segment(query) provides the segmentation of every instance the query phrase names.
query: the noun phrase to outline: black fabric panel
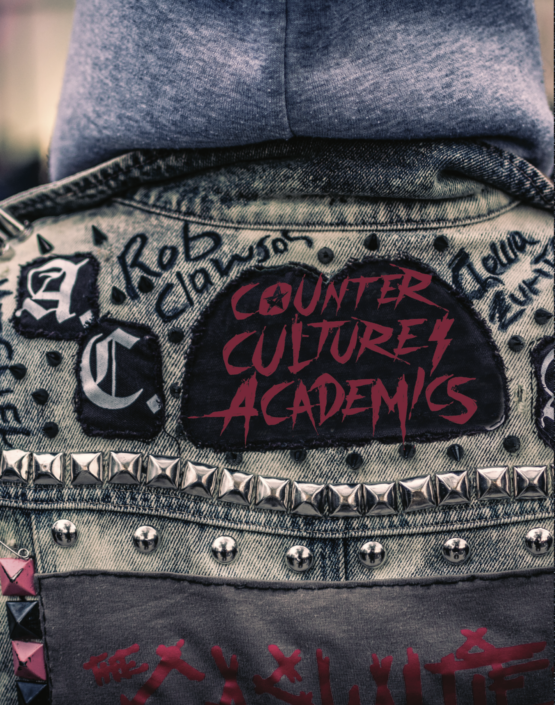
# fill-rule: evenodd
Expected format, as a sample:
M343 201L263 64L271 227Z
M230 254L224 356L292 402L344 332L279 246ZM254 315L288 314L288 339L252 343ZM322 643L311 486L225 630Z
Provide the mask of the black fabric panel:
M109 705L180 705L184 702L242 704L286 702L296 705L371 705L483 705L506 703L513 705L542 705L552 698L553 576L549 569L505 574L364 583L276 583L191 577L173 574L116 573L88 571L37 576L53 705L82 704Z
M290 448L366 444L377 438L384 442L429 441L484 432L498 426L508 415L508 398L502 361L486 327L460 295L422 264L412 260L369 259L350 264L329 283L319 272L301 265L249 270L229 286L212 303L194 329L183 388L182 423L189 440L197 446L226 450Z

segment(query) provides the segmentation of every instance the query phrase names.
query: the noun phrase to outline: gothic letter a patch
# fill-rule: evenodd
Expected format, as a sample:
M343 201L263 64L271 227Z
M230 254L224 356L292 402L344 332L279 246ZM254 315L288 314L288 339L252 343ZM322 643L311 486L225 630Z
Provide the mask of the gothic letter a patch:
M127 438L147 441L153 439L162 430L164 422L164 402L161 352L157 336L147 326L104 318L91 327L81 341L77 373L78 383L76 406L79 421L86 435L108 438Z
M39 258L21 267L18 289L18 304L12 320L15 330L27 338L43 337L59 340L78 338L99 315L97 280L99 268L97 260L90 254L77 254L70 256L59 256Z

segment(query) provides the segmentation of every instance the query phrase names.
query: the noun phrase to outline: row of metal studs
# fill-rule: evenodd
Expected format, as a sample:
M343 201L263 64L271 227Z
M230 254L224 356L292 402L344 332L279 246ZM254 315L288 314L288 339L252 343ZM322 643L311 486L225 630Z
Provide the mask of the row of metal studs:
M181 479L181 461L178 457L148 455L146 466L146 486L182 490L189 494L249 506L254 498L255 508L284 511L307 516L322 516L326 511L326 499L330 517L348 517L397 514L399 494L402 507L407 513L435 507L468 504L471 500L471 485L468 471L439 474L433 478L429 475L391 482L374 484L352 483L325 485L252 475L224 468L220 474L218 468L188 461ZM0 461L0 481L25 483L34 480L35 485L63 485L64 454L36 454L19 450L3 451ZM484 501L510 499L512 495L509 466L492 468L477 468L475 481L477 498ZM515 495L517 499L545 499L548 495L548 472L545 466L514 466ZM140 485L143 474L143 457L138 453L110 452L107 482L113 484ZM92 453L75 453L70 455L71 482L73 486L102 484L104 472L102 452Z

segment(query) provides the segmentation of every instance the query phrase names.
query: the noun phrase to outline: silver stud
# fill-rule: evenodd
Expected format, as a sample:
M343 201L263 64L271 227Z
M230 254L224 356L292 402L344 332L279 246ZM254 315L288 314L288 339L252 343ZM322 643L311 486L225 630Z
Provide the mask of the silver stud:
M71 455L71 471L72 485L76 486L81 485L102 484L103 465L102 453L77 453Z
M285 479L273 478L268 478L259 476L258 480L256 493L255 506L262 509L266 509L278 511L285 511L287 507L289 481Z
M228 564L234 561L237 556L237 543L232 537L226 536L221 536L214 540L211 546L211 552L216 561L222 564Z
M349 517L362 515L362 488L361 484L345 484L341 485L328 485L329 495L329 506L330 516L335 517Z
M470 502L470 494L468 476L468 471L454 472L436 475L436 486L439 505L453 505L466 504Z
M553 549L553 536L551 532L543 528L538 527L531 530L525 535L525 545L528 551L535 556L548 554Z
M222 476L218 498L221 500L238 504L245 505L249 504L253 484L254 476L249 474L223 469Z
M108 483L119 484L139 484L141 478L142 464L142 459L141 454L125 452L110 452L109 460L108 479Z
M542 499L548 497L547 486L547 466L538 466L534 467L514 467L515 495L517 499Z
M29 475L31 456L31 452L14 449L12 450L3 450L0 462L0 480L4 482L27 483L29 479Z
M326 486L318 484L293 482L292 487L292 491L291 510L293 514L304 516L315 516L319 517L323 516L325 503L326 491Z
M395 483L381 483L383 484L363 485L363 491L366 509L369 516L382 516L396 514L397 510L396 490Z
M77 530L75 525L71 521L62 519L55 522L51 528L52 537L55 543L61 547L66 548L74 546L77 541Z
M58 454L33 454L33 467L34 481L35 485L59 485L63 484L63 478L64 456L62 452Z
M196 496L207 498L212 498L214 487L217 474L217 468L195 463L187 461L181 487L184 492Z
M428 509L435 506L435 501L431 476L421 476L404 480L399 482L401 496L404 508L406 512L418 511Z
M477 491L479 500L488 500L492 499L497 500L506 499L510 498L510 488L509 467L494 467L492 468L481 468L477 469Z
M312 567L314 558L311 550L304 546L294 546L288 550L285 557L288 568L293 571L298 572L306 572Z
M382 566L385 562L387 557L387 553L383 545L378 542L370 541L365 543L359 548L358 557L361 563L368 568L376 568Z
M145 554L154 552L157 548L159 543L159 532L153 527L146 525L138 528L133 535L133 544L138 551Z
M180 469L180 459L176 457L164 456L158 456L148 455L147 476L146 484L150 487L158 487L163 488L178 489L178 484Z
M463 564L470 556L470 548L468 543L462 538L453 538L448 540L443 544L442 553L444 559L453 564Z

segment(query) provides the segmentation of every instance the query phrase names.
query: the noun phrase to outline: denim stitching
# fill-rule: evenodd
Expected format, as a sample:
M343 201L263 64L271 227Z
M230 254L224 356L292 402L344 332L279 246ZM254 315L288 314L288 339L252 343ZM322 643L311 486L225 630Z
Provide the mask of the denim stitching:
M342 590L402 588L411 588L418 587L422 589L434 587L438 585L455 585L468 582L477 583L485 583L512 580L530 580L550 575L552 571L548 569L537 569L529 571L523 571L523 574L492 574L461 576L454 579L450 576L440 579L412 579L385 581L381 584L376 581L367 583L349 582L339 582L333 585L312 583L308 585L302 582L280 583L273 585L252 585L245 583L236 584L220 579L216 582L200 578L181 577L177 575L154 574L129 572L91 571L78 571L67 573L37 575L38 581L71 579L77 577L87 577L91 578L102 577L176 582L211 587L226 587L240 590L269 591L273 592L306 590L313 591L333 591Z
M383 529L368 527L354 531L338 531L333 533L317 530L280 529L276 527L262 527L226 519L217 519L195 516L181 512L175 512L153 508L143 508L130 505L116 505L109 503L98 505L88 502L79 503L69 502L59 502L40 504L27 502L23 505L14 500L0 500L0 507L4 507L28 511L53 510L113 512L119 514L129 514L177 520L199 525L226 528L253 533L304 538L324 539L359 538L369 536L403 536L440 533L447 531L472 530L517 524L546 519L553 519L554 514L551 510L535 514L473 522L451 523L445 526L435 523L414 528Z

